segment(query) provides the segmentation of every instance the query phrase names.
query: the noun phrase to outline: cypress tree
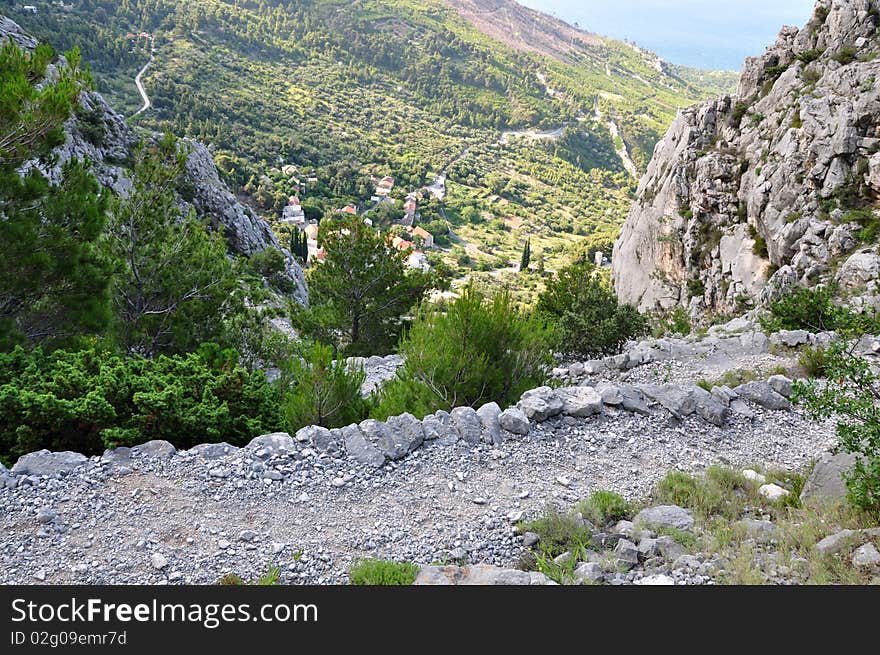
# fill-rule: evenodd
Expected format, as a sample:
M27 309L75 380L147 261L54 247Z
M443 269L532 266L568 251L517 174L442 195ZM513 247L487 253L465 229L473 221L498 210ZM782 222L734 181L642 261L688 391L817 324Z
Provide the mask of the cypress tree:
M520 268L521 271L527 271L530 263L531 254L530 245L530 239L528 239L524 247L521 259Z

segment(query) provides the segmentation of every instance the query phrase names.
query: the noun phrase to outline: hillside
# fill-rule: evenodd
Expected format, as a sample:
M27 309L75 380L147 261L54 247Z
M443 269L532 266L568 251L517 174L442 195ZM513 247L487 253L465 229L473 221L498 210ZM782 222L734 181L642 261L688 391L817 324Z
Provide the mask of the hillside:
M229 180L265 218L275 219L297 186L307 215L316 218L352 202L362 210L370 209L371 175L395 177L397 203L387 214L399 215L404 194L432 181L450 163L443 206L427 201L419 210L421 224L438 237L448 263L457 270L506 268L532 236L534 251L543 251L548 269L561 264L578 242L595 235L592 245L608 250L631 201L634 183L619 152L632 170L643 170L657 140L680 108L709 95L700 87L700 78L668 72L652 54L580 31L509 2L441 2L425 0L338 2L334 0L244 3L204 0L182 4L165 0L106 1L83 0L65 9L37 2L38 14L14 14L23 26L62 50L80 44L104 96L123 113L133 115L142 104L133 79L149 56L150 40L137 36L142 32L155 36L156 55L142 79L154 107L133 119L137 124L199 139L208 144ZM296 165L298 179L315 181L298 186L280 173L283 164ZM543 132L553 135L542 140L503 132ZM446 218L460 240L446 235Z
M638 305L642 310L688 308L694 316L740 312L775 299L786 287L830 284L852 304L870 311L878 307L880 164L880 60L880 5L870 0L822 0L805 28L785 28L763 56L747 60L736 93L690 108L678 117L656 150L615 250L614 269L617 291L623 301Z

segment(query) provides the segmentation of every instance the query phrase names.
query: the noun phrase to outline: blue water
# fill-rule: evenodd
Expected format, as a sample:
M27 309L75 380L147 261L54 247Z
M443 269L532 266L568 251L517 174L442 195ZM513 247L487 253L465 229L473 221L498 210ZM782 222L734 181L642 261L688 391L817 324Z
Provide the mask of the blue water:
M803 26L810 19L815 0L612 0L517 0L523 5L546 12L588 31L619 39L626 39L655 52L669 62L705 69L724 70L740 70L745 57L761 55L775 39L783 25Z

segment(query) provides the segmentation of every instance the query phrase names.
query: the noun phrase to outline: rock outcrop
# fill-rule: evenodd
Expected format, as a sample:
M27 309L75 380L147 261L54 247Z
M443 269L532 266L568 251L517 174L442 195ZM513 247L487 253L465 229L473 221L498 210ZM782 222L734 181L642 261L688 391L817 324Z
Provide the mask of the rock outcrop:
M880 4L875 0L820 0L811 21L802 29L784 27L776 43L761 57L747 59L736 94L682 110L657 148L612 256L614 283L621 301L649 311L685 307L696 317L706 311L728 313L771 300L785 287L799 282L811 285L835 280L873 305L877 298L877 251L863 226L876 218L872 210L880 194L880 63Z
M152 135L140 135L126 123L125 118L113 110L100 94L84 89L79 96L80 108L65 124L65 142L56 149L54 159L49 165L32 161L53 183L59 181L63 165L73 159L89 162L98 182L118 195L125 195L131 188L129 167L133 149L142 136L150 139ZM286 275L294 284L293 297L300 303L307 303L307 294L303 272L291 254L283 248L269 226L249 209L240 203L221 180L210 153L204 144L185 139L184 143L190 150L184 181L192 196L181 199L182 208L194 207L198 216L208 221L214 229L222 229L231 253L250 256L271 247L280 250L287 259ZM33 50L38 43L10 19L0 15L0 41L5 42L10 38L22 49ZM50 78L55 74L55 65L50 65L46 75Z

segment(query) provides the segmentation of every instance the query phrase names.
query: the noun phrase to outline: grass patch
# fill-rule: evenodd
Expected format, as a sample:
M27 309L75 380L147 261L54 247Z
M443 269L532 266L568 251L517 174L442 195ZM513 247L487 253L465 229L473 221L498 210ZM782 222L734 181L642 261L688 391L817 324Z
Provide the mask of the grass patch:
M588 499L581 502L577 507L583 516L598 526L604 526L632 516L632 509L630 503L616 492L601 490L593 493Z
M520 532L533 532L539 536L538 549L541 556L552 559L566 552L573 551L587 547L590 543L591 537L590 530L575 513L562 513L555 509L549 509L539 518L531 522L520 525Z
M412 563L390 561L374 559L359 560L352 565L349 571L350 584L358 586L398 586L411 585L415 580L420 567Z

